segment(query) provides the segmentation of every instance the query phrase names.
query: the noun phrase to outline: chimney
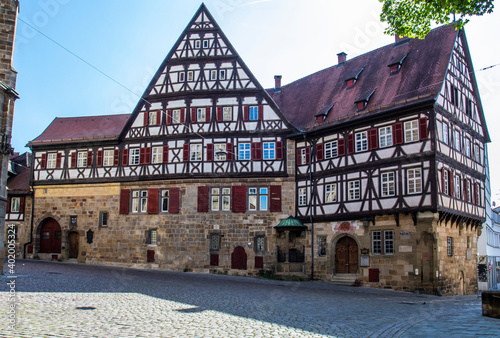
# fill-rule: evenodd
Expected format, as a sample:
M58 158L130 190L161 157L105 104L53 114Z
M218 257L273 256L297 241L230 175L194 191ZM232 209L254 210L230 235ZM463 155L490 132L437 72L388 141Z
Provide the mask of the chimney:
M282 76L280 75L275 75L274 77L275 81L275 85L274 92L281 92L281 80Z
M338 56L338 63L337 67L341 67L346 62L346 58L347 54L344 52L342 52L337 54Z

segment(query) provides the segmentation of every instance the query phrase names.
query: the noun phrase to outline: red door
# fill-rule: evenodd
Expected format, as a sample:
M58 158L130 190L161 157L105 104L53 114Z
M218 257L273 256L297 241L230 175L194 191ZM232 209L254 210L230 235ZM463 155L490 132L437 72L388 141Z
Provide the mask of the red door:
M358 246L354 239L350 237L343 237L337 242L336 249L336 255L335 259L336 263L336 273L356 273L358 269Z
M247 268L247 255L244 248L241 246L237 246L234 250L231 256L231 268L233 269L246 270Z
M40 253L61 253L61 229L58 222L52 219L45 220L40 232Z

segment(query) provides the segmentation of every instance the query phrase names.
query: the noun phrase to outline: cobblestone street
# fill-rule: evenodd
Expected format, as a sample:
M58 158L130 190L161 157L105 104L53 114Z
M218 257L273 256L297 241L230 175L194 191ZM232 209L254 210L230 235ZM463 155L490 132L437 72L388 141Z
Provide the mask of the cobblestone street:
M9 274L2 276L2 287L0 295L0 337L326 337L408 337L451 336L464 337L500 335L500 320L482 317L480 299L476 296L441 297L359 287L341 287L322 282L282 282L242 277L114 268L65 263L17 260L15 292L17 306L15 331L9 329Z

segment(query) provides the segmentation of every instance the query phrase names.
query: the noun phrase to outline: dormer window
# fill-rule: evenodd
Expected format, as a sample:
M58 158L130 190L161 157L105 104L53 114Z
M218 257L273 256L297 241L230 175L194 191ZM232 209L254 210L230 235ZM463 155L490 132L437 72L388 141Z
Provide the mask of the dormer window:
M359 76L362 72L364 68L361 68L361 69L352 74L345 80L347 84L347 87L348 89L353 88L358 79Z
M375 90L371 90L373 91L366 92L360 95L360 96L355 102L355 104L357 104L358 111L361 111L365 109L369 101Z
M390 68L390 76L392 76L398 74L402 66L403 62L407 56L409 54L404 54L403 56L394 58L392 59L396 61L391 63L387 66Z
M318 124L323 122L326 118L331 110L333 108L334 104L329 104L331 105L324 106L319 112L315 114L316 120Z

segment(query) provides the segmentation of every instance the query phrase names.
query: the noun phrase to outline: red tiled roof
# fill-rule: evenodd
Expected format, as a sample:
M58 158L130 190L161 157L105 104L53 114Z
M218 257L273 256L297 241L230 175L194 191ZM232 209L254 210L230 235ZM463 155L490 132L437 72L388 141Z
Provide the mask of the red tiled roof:
M67 143L89 141L117 139L131 114L122 114L120 115L94 116L63 118L55 118L42 134L28 144L30 145L43 145L61 143Z
M441 90L457 33L452 24L434 29L423 40L417 39L410 39L408 43L391 44L346 61L341 67L333 66L298 80L282 87L280 92L275 93L273 89L267 89L269 93L289 121L298 128L304 130L309 130L334 124L406 105L411 102L415 103L436 98ZM318 124L315 117L322 108L334 104L324 123ZM375 90L364 110L360 111L355 103L363 95ZM390 76L390 69L388 65L397 63L406 55L400 71L397 75ZM346 81L363 68L353 88L347 89Z

